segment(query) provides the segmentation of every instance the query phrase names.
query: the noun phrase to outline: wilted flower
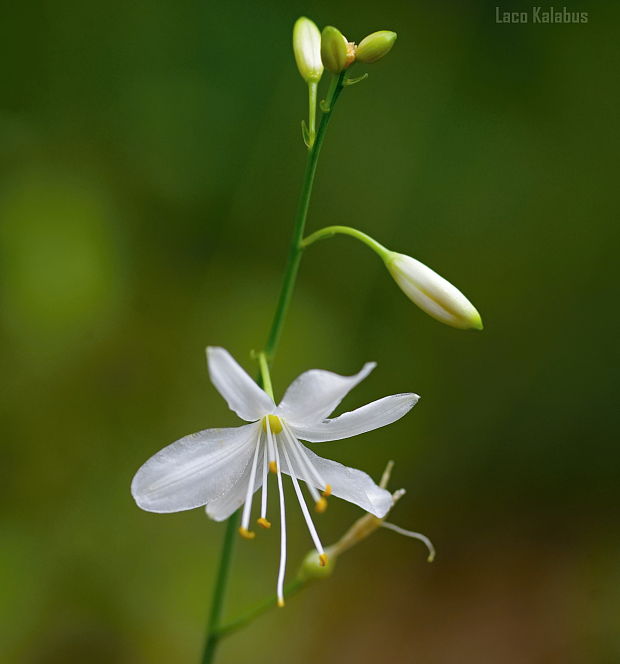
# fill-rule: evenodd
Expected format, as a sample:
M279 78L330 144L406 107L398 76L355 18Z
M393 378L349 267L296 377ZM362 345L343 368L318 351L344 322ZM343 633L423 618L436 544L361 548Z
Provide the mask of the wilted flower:
M387 513L381 518L369 513L358 519L335 544L329 546L325 549L329 557L329 563L325 566L321 566L317 551L310 551L305 557L299 572L299 578L305 580L325 578L330 575L334 568L337 558L343 553L365 539L381 527L394 531L404 536L422 541L428 549L427 561L432 562L435 557L435 549L430 539L421 533L404 529L385 520ZM394 463L390 461L387 465L379 485L386 490ZM388 513L393 508L401 497L406 493L404 489L399 489L392 494L392 501Z
M317 456L298 441L320 442L343 439L382 427L401 418L415 405L419 397L411 393L388 396L331 419L327 418L350 390L365 378L376 366L369 362L354 376L343 376L323 370L312 370L302 374L290 385L278 407L268 394L255 383L225 349L210 347L207 351L210 379L232 410L249 424L235 428L210 429L185 437L166 447L149 459L136 473L131 488L134 499L141 508L152 512L165 513L186 510L206 505L207 514L217 522L226 519L244 503L240 532L247 539L255 536L249 528L253 494L262 487L260 515L257 522L266 529L272 526L267 519L267 479L269 471L276 474L280 501L281 535L281 551L277 590L279 604L283 606L283 586L286 557L285 509L282 473L289 474L305 520L322 564L326 564L327 558L301 492L299 480L305 482L319 512L327 508L326 498L331 494L355 504L378 518L384 517L392 504L392 496L363 472Z
M393 278L406 295L423 310L434 318L453 327L463 329L473 328L479 330L484 327L479 313L467 298L453 285L421 262L409 256L387 250L383 256L385 263Z

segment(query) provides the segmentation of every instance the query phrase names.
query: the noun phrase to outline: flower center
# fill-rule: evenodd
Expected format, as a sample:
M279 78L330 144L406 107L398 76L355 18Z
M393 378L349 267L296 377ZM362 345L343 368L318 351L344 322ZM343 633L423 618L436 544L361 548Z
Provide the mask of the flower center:
M267 415L262 420L262 425L263 431L267 432L267 421L269 422L269 426L272 434L278 434L282 432L283 428L282 423L278 417L274 415Z

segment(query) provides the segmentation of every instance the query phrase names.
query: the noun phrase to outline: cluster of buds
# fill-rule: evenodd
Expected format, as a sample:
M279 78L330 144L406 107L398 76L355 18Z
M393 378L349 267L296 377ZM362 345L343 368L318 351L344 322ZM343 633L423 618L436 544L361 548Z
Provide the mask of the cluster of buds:
M339 74L356 62L367 64L375 63L389 53L395 43L397 36L395 32L386 30L377 31L367 36L357 45L353 42L349 42L345 36L336 28L332 26L326 26L321 33L315 23L306 17L301 17L296 21L293 32L293 48L298 69L302 77L307 83L316 82L320 79L324 68L334 74Z
M308 121L302 121L302 137L309 150L313 147L316 135L317 87L325 69L341 79L333 78L332 85L337 79L341 85L352 85L366 78L366 74L360 77L343 79L343 72L355 62L370 64L376 62L385 56L392 48L397 36L395 32L385 30L372 33L364 38L359 45L348 41L338 29L332 26L325 27L321 33L315 23L306 17L300 17L295 23L293 31L293 49L296 63L301 76L308 86L308 94L309 106ZM321 108L324 112L329 109L329 103L322 102Z
M378 31L367 36L357 45L353 42L349 42L345 36L336 28L332 26L328 26L323 29L321 37L321 58L326 69L335 74L339 74L356 61L365 64L372 64L383 58L392 48L398 36L395 32L386 30Z

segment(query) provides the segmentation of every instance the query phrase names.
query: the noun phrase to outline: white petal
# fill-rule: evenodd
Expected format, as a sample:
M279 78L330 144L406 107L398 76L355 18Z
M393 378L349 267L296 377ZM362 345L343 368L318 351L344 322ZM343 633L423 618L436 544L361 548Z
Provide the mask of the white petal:
M321 442L341 439L350 437L388 425L404 416L418 402L419 396L410 392L405 394L391 395L370 403L353 411L347 412L333 419L329 419L316 424L295 426L291 424L291 428L297 437L310 442Z
M331 486L331 494L359 506L366 511L380 518L384 517L392 506L392 497L388 491L379 487L370 476L363 472L354 468L347 467L337 462L320 457L304 446L300 445L301 453L305 454L310 462L324 481ZM292 470L296 477L307 482L306 474L292 461L293 466ZM291 469L284 463L282 467L283 472L291 475ZM320 490L325 487L315 484Z
M232 489L246 468L254 452L260 431L260 424L251 424L235 428L211 429L187 436L164 448L148 460L137 472L132 481L131 491L136 503L144 510L161 513L174 512L195 508L224 495Z
M321 421L332 413L346 395L370 373L375 367L377 363L366 363L358 374L351 376L343 376L332 372L321 370L311 370L302 374L290 384L279 406L279 411L287 421L297 424L303 424Z
M207 347L207 355L209 372L212 383L226 401L231 409L246 421L256 421L266 414L271 413L276 409L273 401L241 367L225 349L217 347Z
M206 512L209 517L216 521L223 521L233 514L245 501L247 494L247 490L251 469L251 463L248 462L244 471L233 487L223 495L215 499L208 502L206 506ZM262 486L263 476L262 472L256 472L254 491L255 492ZM264 448L259 453L257 467L262 468Z

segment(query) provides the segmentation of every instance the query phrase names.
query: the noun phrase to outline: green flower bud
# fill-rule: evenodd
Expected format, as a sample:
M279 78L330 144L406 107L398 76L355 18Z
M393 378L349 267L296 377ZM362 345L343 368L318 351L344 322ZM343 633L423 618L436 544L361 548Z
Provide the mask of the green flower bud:
M322 75L323 71L323 65L321 59L321 34L315 23L306 17L300 17L295 23L293 31L293 47L296 63L299 71L302 77L307 83L314 82L318 82Z
M356 56L357 61L367 64L373 63L384 57L392 48L396 40L397 35L394 31L382 30L373 33L365 37L357 47Z
M347 40L338 29L332 26L326 26L322 31L320 48L322 61L326 69L335 74L338 74L344 70L352 60L350 59L349 46Z

